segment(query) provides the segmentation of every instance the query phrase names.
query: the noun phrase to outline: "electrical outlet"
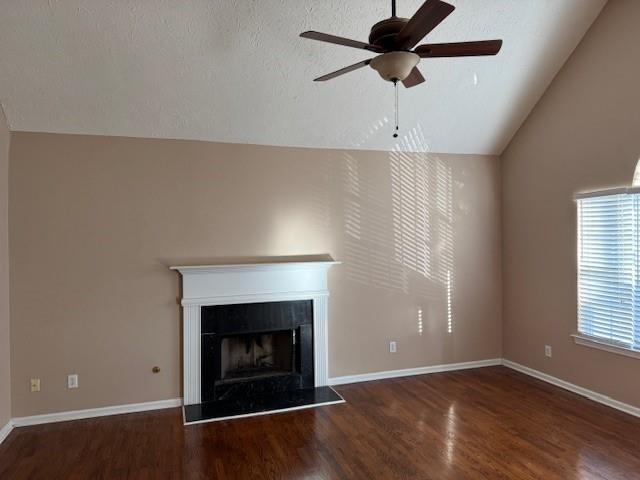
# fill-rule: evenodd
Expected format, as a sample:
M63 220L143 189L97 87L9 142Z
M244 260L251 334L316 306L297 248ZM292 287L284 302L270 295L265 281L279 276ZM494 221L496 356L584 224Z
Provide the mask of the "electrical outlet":
M545 345L545 356L551 358L552 356L552 347L549 345Z
M397 351L397 346L396 341L390 341L389 344L389 352L392 353L396 353Z
M31 378L30 381L30 391L33 392L39 392L41 388L40 385L40 378Z
M78 388L79 384L78 383L78 375L76 374L72 374L68 375L67 383L68 389L74 389Z

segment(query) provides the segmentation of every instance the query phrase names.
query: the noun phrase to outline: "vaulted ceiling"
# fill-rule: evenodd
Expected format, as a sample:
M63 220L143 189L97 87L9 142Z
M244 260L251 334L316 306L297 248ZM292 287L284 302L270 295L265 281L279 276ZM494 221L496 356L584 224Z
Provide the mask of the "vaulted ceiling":
M428 82L409 90L400 89L400 139L393 140L393 88L368 67L325 83L313 83L315 77L372 56L369 52L300 39L300 31L316 30L366 41L372 24L390 15L390 0L192 0L188 1L108 0L13 0L0 4L0 99L12 130L206 140L258 144L313 147L381 149L427 150L442 153L500 154L603 7L607 0L449 0L457 10L425 40L439 42L502 38L505 46L497 57L422 60L420 67ZM423 0L398 0L398 16L410 17Z

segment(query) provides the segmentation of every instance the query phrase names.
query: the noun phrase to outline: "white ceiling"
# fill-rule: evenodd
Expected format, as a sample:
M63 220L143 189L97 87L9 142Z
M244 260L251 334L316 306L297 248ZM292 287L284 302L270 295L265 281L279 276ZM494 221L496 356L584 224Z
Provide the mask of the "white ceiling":
M338 148L393 149L393 88L368 67L323 84L311 82L315 77L372 56L368 52L301 39L297 34L311 29L366 41L371 24L390 15L390 0L189 0L8 0L0 5L0 98L12 130L191 139L258 144ZM457 10L426 39L433 42L504 38L504 47L497 57L423 60L419 66L428 82L410 90L400 89L400 122L404 149L452 153L500 154L607 0L451 0ZM411 16L422 0L398 0L398 15Z

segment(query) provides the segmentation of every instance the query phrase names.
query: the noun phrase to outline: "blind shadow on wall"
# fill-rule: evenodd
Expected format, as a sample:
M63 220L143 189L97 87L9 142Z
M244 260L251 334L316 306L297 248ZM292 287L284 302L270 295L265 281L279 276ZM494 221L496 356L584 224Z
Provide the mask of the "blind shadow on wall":
M445 312L448 334L453 330L452 300L455 282L454 275L455 250L454 245L453 178L451 165L437 154L430 154L420 127L408 131L388 156L385 168L354 153L346 152L334 162L333 169L339 194L335 196L340 204L332 210L341 217L343 240L342 258L348 279L364 285L397 291L421 299L431 310ZM418 332L422 335L423 307L417 307Z

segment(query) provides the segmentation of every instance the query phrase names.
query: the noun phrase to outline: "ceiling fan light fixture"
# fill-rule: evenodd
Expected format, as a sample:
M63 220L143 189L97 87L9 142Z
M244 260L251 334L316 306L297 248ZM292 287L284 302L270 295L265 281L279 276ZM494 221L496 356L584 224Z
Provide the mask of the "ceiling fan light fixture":
M377 71L384 80L394 82L405 80L420 61L420 57L416 53L405 51L393 51L377 56L371 60L370 65L373 69Z

